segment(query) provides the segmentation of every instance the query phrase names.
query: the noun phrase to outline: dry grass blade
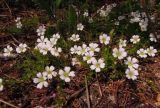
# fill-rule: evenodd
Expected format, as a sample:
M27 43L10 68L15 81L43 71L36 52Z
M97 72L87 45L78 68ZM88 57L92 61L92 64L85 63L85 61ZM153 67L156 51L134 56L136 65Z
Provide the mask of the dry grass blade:
M103 96L102 90L100 85L97 73L96 74L96 80L97 78L99 92L101 97Z

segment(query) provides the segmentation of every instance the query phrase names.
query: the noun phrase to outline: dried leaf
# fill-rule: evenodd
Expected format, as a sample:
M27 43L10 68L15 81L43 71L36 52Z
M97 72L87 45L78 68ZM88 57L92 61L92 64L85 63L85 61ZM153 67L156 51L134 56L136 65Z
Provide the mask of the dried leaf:
M160 102L160 92L157 96L157 102Z

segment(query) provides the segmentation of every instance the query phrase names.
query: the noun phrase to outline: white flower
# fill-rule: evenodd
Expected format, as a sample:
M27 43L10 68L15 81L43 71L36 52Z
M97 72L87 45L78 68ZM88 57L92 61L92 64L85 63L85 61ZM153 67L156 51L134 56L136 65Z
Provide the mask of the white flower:
M90 23L94 22L93 21L93 18L90 17L88 21Z
M58 33L54 34L53 33L52 38L53 38L57 40L60 38L60 34Z
M77 23L77 30L82 31L84 29L84 25L81 24L83 23L79 23L78 25Z
M0 77L0 91L4 90L3 89L3 84L2 83L3 81Z
M40 36L37 40L38 43L43 43L48 42L48 38L43 37L45 36Z
M103 59L99 59L98 62L96 59L92 61L92 65L90 66L91 70L95 70L95 72L100 72L103 67L104 69L105 65L104 60Z
M146 58L147 56L147 51L141 48L141 49L138 50L137 53L141 58Z
M126 44L127 40L124 40L120 39L119 43L119 47L126 47Z
M72 58L72 63L71 61L72 65L72 66L79 65L81 64L77 58Z
M141 17L140 12L136 11L137 12L131 12L131 16L134 17L130 19L130 23L139 22L141 20L140 15Z
M70 82L70 77L74 77L75 76L75 72L70 70L72 69L71 68L66 66L64 69L65 70L59 70L59 72L60 78L66 82Z
M133 35L131 39L129 40L134 44L135 44L140 41L139 35Z
M48 67L50 66L46 66L45 69L44 73L43 71L43 76L45 76L49 79L52 79L53 75L55 78L57 76L57 72L53 70L55 70L55 67L53 66Z
M41 54L45 55L49 52L47 51L50 51L52 48L51 44L47 42L48 43L39 43L38 46L40 53L43 53Z
M122 59L127 56L127 51L126 53L125 49L120 47L119 49L115 48L113 50L113 55L114 57L118 57L118 59Z
M19 17L18 16L15 20L15 22L20 22L21 18Z
M62 50L59 46L58 48L54 47L53 49L52 47L50 51L52 55L57 57L58 56L61 54L59 53L63 51Z
M14 48L10 47L10 45L8 45L7 48L4 48L4 52L3 55L6 56L10 56L12 51L14 50L12 49Z
M136 80L138 75L139 75L137 70L136 70L132 68L128 69L127 69L125 73L127 78L129 79Z
M118 26L119 25L119 21L115 21L115 23L114 24Z
M99 9L99 13L101 17L106 17L108 14L106 10L101 9L100 11Z
M131 68L138 69L139 65L138 64L138 60L137 59L133 57L134 58L130 57L127 57L127 60L125 62L126 66L127 64L129 69L130 68L131 70Z
M16 24L17 28L22 28L22 23L21 22L17 22Z
M46 76L43 76L42 73L37 73L37 78L35 78L34 77L33 82L37 84L37 88L42 89L44 87L42 86L47 87L48 87L48 82L45 80L47 80Z
M70 48L71 54L77 54L77 53L79 50L78 46L76 45L74 45L74 46Z
M44 36L46 29L44 25L40 26L39 27L36 32L37 32L37 35L40 36Z
M77 54L80 55L84 55L87 51L88 53L89 48L89 46L88 48L86 44L82 44L82 48L81 46L78 46L78 50Z
M58 33L55 34L54 33L50 39L50 43L52 44L52 46L56 45L59 38L60 38L60 34Z
M99 52L100 50L100 48L98 48L98 44L96 43L90 43L89 46L89 52L94 53L95 52Z
M69 39L75 42L80 40L79 35L77 34L72 34L72 35Z
M145 12L141 12L141 13L138 11L134 12L132 12L131 15L133 18L130 19L130 23L138 22L141 29L141 31L147 31L148 21L148 20L147 16Z
M110 38L107 34L103 34L99 36L100 43L105 44L105 45L109 44Z
M19 17L18 16L16 20L15 20L17 28L21 28L22 26L22 24L20 20L22 19Z
M83 14L84 17L88 17L89 13L88 15L88 10L86 10Z
M26 52L27 48L26 50L27 46L27 45L22 43L20 44L19 45L16 49L17 54L18 53L22 53Z
M154 57L155 55L156 52L157 54L157 50L155 49L151 46L150 47L146 49L148 55Z
M149 20L141 20L139 23L139 25L141 29L141 31L147 31L148 21Z
M107 7L102 6L100 10L98 10L99 13L101 17L105 17L108 16L108 15L111 11L114 6L115 8L115 5L114 4L110 4L110 5L105 6Z
M95 57L93 57L94 55L94 53L89 52L85 53L85 54L83 58L84 61L87 61L88 64L91 64L93 60L94 61L95 61Z
M157 42L157 40L152 32L151 34L150 32L149 38L150 36L150 41L155 42Z
M125 16L118 16L118 19L119 21L125 19Z

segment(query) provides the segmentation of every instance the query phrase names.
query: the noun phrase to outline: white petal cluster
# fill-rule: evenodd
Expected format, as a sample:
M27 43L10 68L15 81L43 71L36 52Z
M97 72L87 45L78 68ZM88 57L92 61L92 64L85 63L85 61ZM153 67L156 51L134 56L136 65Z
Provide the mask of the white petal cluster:
M46 29L47 28L43 25L39 26L39 27L36 32L37 32L37 35L40 36L44 36Z
M71 68L67 66L63 68L65 69L64 70L60 69L58 73L55 71L55 67L53 66L46 66L44 71L42 72L37 73L36 78L33 78L33 81L36 85L37 83L37 88L42 89L44 87L48 87L49 83L48 84L48 80L54 79L52 78L55 77L59 74L60 79L64 80L66 82L70 82L70 77L74 77L75 76L75 72L70 70L72 69Z
M95 52L99 52L100 50L100 48L99 48L97 43L90 43L89 46L89 52L94 53Z
M82 59L88 63L86 64L90 64L90 66L91 70L95 70L96 72L100 72L102 68L106 67L105 66L105 64L103 59L96 60L95 55L95 53L100 51L99 45L96 43L89 43L88 47L86 44L82 44L82 46L73 45L75 46L71 47L70 52L71 50L71 54L75 54L80 55L84 58Z
M152 46L148 47L150 48L144 49L142 48L137 51L137 54L142 58L146 58L147 56L148 53L148 56L154 57L157 52L157 49L153 49L155 48Z
M99 60L94 59L92 62L91 67L90 65L91 70L95 70L95 72L100 72L103 67L104 69L105 65L104 61L101 57Z
M71 78L70 80L70 77L74 77L75 76L75 72L70 70L72 69L71 68L67 66L63 68L65 69L64 70L60 69L59 72L60 78L66 82L70 82Z
M48 52L49 51L51 50L52 46L50 42L48 41L46 42L41 42L37 44L35 48L39 50L41 54L42 53L44 55L46 55Z
M115 21L115 23L114 24L118 26L120 22L119 21Z
M148 23L148 19L145 13L145 12L140 13L139 11L135 11L137 12L132 12L131 15L132 18L130 19L130 23L134 23L135 22L139 23L139 25L141 29L141 31L147 31Z
M155 42L157 42L157 40L152 32L151 34L150 32L149 38L150 36L150 41Z
M147 54L152 57L154 57L157 52L156 48L155 50L153 46L150 46L150 47L146 49Z
M38 74L37 72L37 77L33 79L33 82L37 84L37 88L42 89L44 87L42 86L47 87L48 87L48 82L46 81L47 79L47 77L43 75L43 74L39 72Z
M19 17L17 17L15 21L16 23L16 27L18 28L22 28L21 18Z
M133 58L129 56L128 58L127 56L127 61L126 59L125 63L128 67L128 68L132 69L130 68L138 69L139 66L138 61L137 59L133 57Z
M3 86L3 81L0 77L0 91L2 91L4 87Z
M55 67L53 66L49 66L51 67L47 66L46 65L45 70L42 74L44 74L42 75L47 77L47 79L52 79L52 78L57 76L57 72L55 71Z
M81 64L77 58L72 58L72 63L71 61L72 66L78 65L82 65Z
M120 39L119 43L119 47L126 47L126 44L127 40L124 40Z
M138 66L139 68L138 60L134 57L129 57L131 56L127 57L127 60L125 60L125 64L129 67L128 68L125 73L127 78L129 79L136 80L138 75Z
M145 49L141 48L137 51L137 54L142 58L146 58L147 56L147 51Z
M80 47L81 46L74 45L74 46L70 48L71 55L72 54L78 54Z
M19 45L16 49L17 54L18 53L22 53L26 52L27 48L27 45L22 43L20 44Z
M126 18L124 17L126 16L118 16L118 20L120 21Z
M110 36L109 36L106 34L101 34L99 37L100 43L107 45L109 44L110 40Z
M79 46L75 45L74 46L70 48L71 54L84 55L89 52L93 54L96 52L99 52L100 50L100 48L99 48L97 43L90 43L88 47L84 42L82 45L83 46Z
M4 51L3 55L6 56L10 56L12 53L13 49L9 44L5 49L4 47Z
M60 39L60 34L58 33L55 34L54 33L50 39L50 41L53 46L57 44L58 39Z
M82 31L84 29L84 25L82 23L78 23L80 24L77 24L77 29L78 31Z
M133 35L131 39L130 38L130 42L132 42L134 44L138 43L140 40L140 39L139 35Z
M88 17L89 15L88 10L86 10L83 14L84 17Z
M97 11L97 14L98 12L101 17L105 17L108 16L108 15L115 6L116 8L116 4L109 4L111 5L103 6Z
M54 47L52 48L51 48L50 52L52 55L58 57L56 56L60 56L60 54L62 51L62 49L60 47L56 48L58 47Z
M69 39L75 42L80 40L79 35L77 34L72 34L72 35Z
M93 18L91 16L88 20L89 23L93 23Z
M89 52L85 53L85 55L83 56L83 60L88 62L87 63L87 64L91 64L92 62L96 60L94 56L94 53L90 52Z
M60 37L61 36L57 33L58 34L53 34L51 38L50 39L43 37L45 36L40 36L37 40L37 44L35 48L39 50L41 54L42 53L44 55L45 55L49 52L54 56L60 56L60 54L62 51L63 50L59 47L54 46L56 45L58 40Z
M136 80L138 75L139 75L137 70L133 68L128 68L125 73L127 78L129 79Z
M33 79L33 82L37 84L37 88L41 89L44 87L42 86L47 87L48 87L48 84L47 79L50 80L48 79L52 79L52 78L57 76L57 72L53 70L55 69L54 66L49 66L51 67L47 66L45 67L45 71L41 73L42 72L37 73L37 77Z
M85 44L82 44L82 46L78 46L78 50L77 54L79 55L83 55L87 52L89 51L89 47Z
M126 57L127 55L127 53L124 48L120 47L119 49L115 48L113 50L113 56L116 57L121 60L122 59Z

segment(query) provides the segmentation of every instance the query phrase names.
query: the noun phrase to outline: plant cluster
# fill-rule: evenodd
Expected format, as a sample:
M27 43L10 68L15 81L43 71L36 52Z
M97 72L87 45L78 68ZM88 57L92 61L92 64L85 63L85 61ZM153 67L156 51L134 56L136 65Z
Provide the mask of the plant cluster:
M109 73L111 80L113 75L119 78L118 74L122 74L121 78L126 78L130 80L137 80L140 72L141 62L148 57L153 57L157 55L159 49L156 49L156 45L158 42L158 37L154 36L156 34L149 31L149 19L151 22L155 22L155 15L149 15L150 20L146 13L139 10L132 9L134 10L123 8L128 5L128 1L125 6L118 4L107 4L93 11L86 8L84 10L80 10L73 6L69 6L66 17L65 15L61 20L61 15L57 14L55 22L57 23L54 29L47 24L41 24L37 25L37 29L35 31L37 34L37 40L35 43L35 47L30 46L25 43L21 43L14 48L10 44L4 49L3 54L6 58L14 54L18 54L22 59L18 65L19 69L24 70L24 73L22 73L22 79L28 80L32 80L36 85L37 89L41 89L44 87L48 87L51 81L55 78L63 81L68 84L74 78L76 78L76 68L86 68L90 71L87 72L93 72L97 74L105 73ZM15 21L17 29L23 29L24 23L20 21L24 18L17 17ZM2 80L0 77L0 92L4 89ZM116 8L119 9L123 9L122 12L117 12ZM135 5L138 6L136 1ZM54 33L52 32L50 33L53 29ZM59 1L58 6L61 2Z

